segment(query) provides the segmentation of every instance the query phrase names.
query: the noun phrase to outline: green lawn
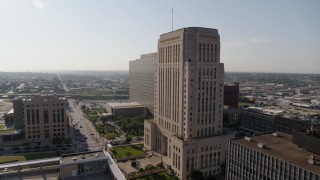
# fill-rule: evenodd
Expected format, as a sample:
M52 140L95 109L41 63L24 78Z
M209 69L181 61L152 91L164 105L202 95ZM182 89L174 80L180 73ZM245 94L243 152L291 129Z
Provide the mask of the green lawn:
M57 157L57 152L42 152L40 153L32 153L21 155L4 155L0 156L0 164L13 162L18 161L23 161L39 159L46 158Z
M239 102L239 107L249 106L253 104L254 103L241 102Z
M124 146L114 147L113 154L115 158L120 158L129 156L140 155L144 154L143 148L143 144L135 144L137 145L132 145Z
M159 173L148 176L142 178L138 178L135 180L178 180L178 178L174 176L170 177L166 172L162 172L160 173Z

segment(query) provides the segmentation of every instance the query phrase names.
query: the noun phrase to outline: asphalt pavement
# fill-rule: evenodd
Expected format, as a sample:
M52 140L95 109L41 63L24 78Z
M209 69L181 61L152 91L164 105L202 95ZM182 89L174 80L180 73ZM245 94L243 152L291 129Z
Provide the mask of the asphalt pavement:
M105 140L99 136L92 124L84 115L81 109L75 102L75 100L71 99L69 101L69 105L68 112L72 119L72 121L70 121L70 125L71 129L70 134L73 139L73 144L74 142L76 151L95 150L97 150L101 148L104 148L104 144Z

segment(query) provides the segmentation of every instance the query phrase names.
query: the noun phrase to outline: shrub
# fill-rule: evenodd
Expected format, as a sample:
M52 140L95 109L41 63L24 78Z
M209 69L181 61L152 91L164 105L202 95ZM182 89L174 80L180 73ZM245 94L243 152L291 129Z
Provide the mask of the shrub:
M143 172L145 170L143 168L139 168L138 172Z
M148 165L144 168L147 170L156 169L156 167L152 165Z

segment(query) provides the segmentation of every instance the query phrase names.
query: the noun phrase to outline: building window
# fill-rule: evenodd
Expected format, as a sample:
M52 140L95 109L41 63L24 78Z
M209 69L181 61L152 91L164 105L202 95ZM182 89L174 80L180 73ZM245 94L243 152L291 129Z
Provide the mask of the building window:
M39 119L40 121L39 114L39 109L36 109L36 120L37 124L40 124Z
M55 109L53 109L52 112L53 119L53 123L56 123L56 118Z
M32 120L32 124L35 124L35 112L33 108L31 111Z
M28 108L27 113L27 124L30 125L30 110Z
M64 108L59 109L61 110L61 122L64 122Z
M43 112L44 124L48 124L49 123L49 119L48 110L44 110Z
M58 109L56 110L57 114L57 122L60 123L60 110Z

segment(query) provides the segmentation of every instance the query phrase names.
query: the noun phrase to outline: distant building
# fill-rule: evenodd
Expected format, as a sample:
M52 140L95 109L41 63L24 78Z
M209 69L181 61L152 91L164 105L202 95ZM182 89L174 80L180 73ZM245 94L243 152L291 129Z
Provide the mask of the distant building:
M135 102L111 102L106 104L106 109L108 112L109 113L115 117L115 116L132 117L137 116L146 115L146 107L143 105L139 103Z
M240 110L236 108L230 107L232 106L226 106L225 104L223 112L223 125L226 127L238 127L240 123Z
M0 134L0 142L20 141L31 142L41 142L45 144L50 144L52 140L56 138L63 139L68 139L68 131L69 119L66 113L67 102L66 99L53 96L35 96L30 98L17 98L13 100L13 117L11 114L8 122L7 120L8 125L13 125L11 133Z
M36 97L28 98L23 100L23 113L25 128L25 138L28 140L32 140L55 139L55 138L66 139L68 138L68 125L69 119L66 113L67 102L66 99L52 96L34 96Z
M154 115L154 79L155 67L155 63L157 60L157 53L152 53L148 54L145 54L141 55L140 59L130 61L129 66L129 97L130 101L139 103L146 106L148 110L148 114Z
M4 115L5 121L5 125L8 127L14 126L14 109L11 109L9 112Z
M305 150L292 143L292 137L293 136L281 133L275 133L271 134L266 134L253 137L248 137L237 139L229 140L226 171L226 180L247 179L288 179L311 180L315 180L320 179L320 155Z
M275 115L274 124L274 131L277 131L285 133L292 135L294 130L301 130L308 129L311 127L311 123L308 121L301 120L289 118L288 117L276 116Z
M235 83L233 84L225 84L224 87L224 105L230 106L236 108L240 107L239 106L239 83Z
M248 108L244 109L241 109L240 112L240 131L244 132L248 134L256 135L260 134L269 133L274 131L274 116L272 115L267 114L254 109Z
M293 133L293 143L304 149L314 153L320 154L320 130L318 129L314 129L312 126L312 128L305 130L294 130ZM319 160L319 167L320 165L320 158Z
M13 101L14 116L13 120L14 118L14 128L17 129L24 129L25 127L24 119L23 104L23 99L21 98L15 98Z

